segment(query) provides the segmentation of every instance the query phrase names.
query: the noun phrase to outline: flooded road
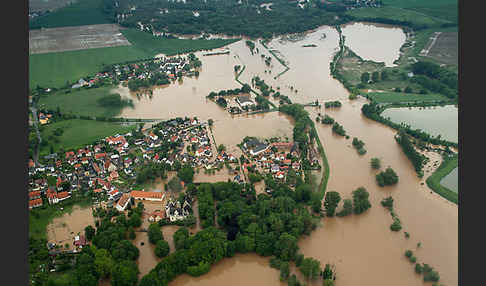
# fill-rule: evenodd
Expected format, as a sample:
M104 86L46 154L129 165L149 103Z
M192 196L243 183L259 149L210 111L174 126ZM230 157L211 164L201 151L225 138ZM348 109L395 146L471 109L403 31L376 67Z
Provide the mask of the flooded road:
M452 142L458 142L458 108L454 105L448 105L446 106L422 107L398 108L390 108L385 110L381 115L386 118L389 117L393 122L410 124L413 129L421 129L433 136L441 135L441 138Z
M254 75L259 75L270 86L291 98L292 102L308 103L317 99L321 104L325 101L340 100L343 104L341 108L331 110L322 108L308 107L311 119L315 119L319 113L328 114L343 126L350 139L335 135L330 126L316 123L318 133L327 155L330 167L330 176L327 190L338 191L342 198L351 198L351 192L361 186L365 187L370 193L371 208L364 214L342 218L322 219L322 225L309 236L301 239L299 245L304 255L319 259L322 265L329 263L336 264L337 276L336 285L423 285L422 277L415 274L412 264L407 261L404 255L405 250L412 249L419 262L430 264L441 276L439 283L450 286L458 284L458 207L431 191L425 184L426 177L419 180L410 162L394 139L395 130L364 117L359 110L366 101L363 97L351 102L348 98L348 93L340 83L329 75L329 65L334 53L338 48L338 33L330 27L321 27L296 39L274 39L266 45L285 60L290 69L275 80L274 76L286 69L273 57L269 68L259 54L251 55L250 51L242 41L229 45L230 55L202 57L203 67L199 79L185 79L181 86L177 83L155 91L152 99L135 100L135 110L124 109L122 116L140 118L169 118L175 116L197 116L203 120L210 118L214 119L213 133L217 144L234 145L240 143L245 136L270 137L274 135L292 137L292 123L289 118L277 112L254 115L233 117L212 102L206 102L205 96L211 91L239 87L234 80L233 64L246 65L240 79L249 83ZM232 285L236 283L243 285L281 285L277 270L270 268L258 255L238 255L231 259L226 259L214 266L208 274L195 278L185 275L179 277L170 285ZM354 24L343 28L347 45L362 57L382 61L371 54L366 56L366 47L368 43L376 48L375 55L384 54L383 61L389 63L398 57L398 51L405 37L401 29ZM375 179L377 172L369 166L372 157L380 157L383 168L391 166L399 176L399 183L395 186L379 188ZM389 229L392 219L388 211L379 202L390 194L395 200L395 211L402 222L403 230L397 233ZM359 156L351 144L353 136L365 142L366 155ZM364 50L360 51L351 40L356 36ZM365 37L362 29L373 30L373 36ZM257 43L260 53L270 54L261 44ZM409 240L404 237L404 230L411 234ZM301 47L314 43L316 47ZM418 242L422 244L421 248L415 249ZM385 40L387 44L377 45ZM337 209L342 208L342 200Z

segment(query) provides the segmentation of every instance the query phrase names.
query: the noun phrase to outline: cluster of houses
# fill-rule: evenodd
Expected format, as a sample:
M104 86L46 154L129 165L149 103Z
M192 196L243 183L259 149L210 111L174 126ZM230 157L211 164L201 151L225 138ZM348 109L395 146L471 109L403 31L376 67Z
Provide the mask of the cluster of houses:
M145 162L165 163L170 167L177 161L183 164L188 164L194 167L204 167L209 170L224 162L238 162L236 157L223 151L218 154L214 151L204 123L199 122L196 118L179 118L162 122L150 128L135 136L130 132L107 137L99 141L94 145L89 145L79 149L65 152L61 154L53 153L44 157L46 165L35 164L31 158L28 163L29 181L29 209L39 207L46 203L51 204L56 204L71 197L73 192L81 189L90 190L98 197L106 197L111 205L123 198L120 208L124 208L127 199L123 197L129 187L127 182L136 179L136 168ZM161 152L161 145L169 146L169 152Z
M283 180L286 178L288 171L292 169L297 173L299 173L301 169L301 165L296 144L289 142L284 142L264 143L254 138L253 138L243 143L243 150L251 162L243 164L243 169L246 170L251 166L261 170L264 173L271 173L275 179Z

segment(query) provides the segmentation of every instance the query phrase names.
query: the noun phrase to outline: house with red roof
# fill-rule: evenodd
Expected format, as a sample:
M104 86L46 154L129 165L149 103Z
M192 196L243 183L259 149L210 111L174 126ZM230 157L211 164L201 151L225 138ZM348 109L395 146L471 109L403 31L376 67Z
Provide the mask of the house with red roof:
M33 192L29 192L29 200L32 200L37 199L41 197L41 192L39 191L31 191Z
M130 202L131 197L130 194L126 193L121 196L121 197L118 201L116 205L116 209L119 211L124 211Z
M164 194L160 192L152 192L138 191L134 190L129 194L135 199L141 200L158 201L162 201L165 195L166 194Z
M33 208L42 206L43 203L42 198L36 198L38 199L30 200L29 201L29 210L31 210Z

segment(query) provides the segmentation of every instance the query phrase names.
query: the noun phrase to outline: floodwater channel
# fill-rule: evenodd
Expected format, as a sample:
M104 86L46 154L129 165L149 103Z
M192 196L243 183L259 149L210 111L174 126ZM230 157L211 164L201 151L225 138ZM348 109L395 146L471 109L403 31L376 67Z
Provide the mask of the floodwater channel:
M266 83L290 98L294 103L308 103L317 99L321 104L325 101L340 100L343 104L341 108L333 109L306 107L313 120L320 114L328 114L343 126L350 138L346 139L333 133L330 126L316 123L318 134L326 153L330 167L330 175L327 190L338 191L342 198L351 198L351 192L361 186L365 187L370 193L371 208L363 214L340 218L325 218L313 233L298 242L302 253L320 260L322 266L327 263L336 264L337 276L336 285L424 285L423 278L414 272L413 265L405 259L404 252L408 249L413 250L418 262L430 264L441 275L440 283L450 286L458 284L458 210L456 205L446 200L430 190L425 183L428 173L422 179L418 178L410 162L394 139L396 131L386 126L366 118L361 113L361 106L367 102L363 97L353 101L348 100L348 93L341 84L330 76L329 65L338 47L339 36L335 29L325 26L291 39L274 38L267 46L283 58L290 69L275 79L285 68L273 57L270 66L266 65L260 54L271 55L260 43L255 43L260 52L252 55L243 40L229 45L230 55L204 56L197 54L203 64L199 78L185 78L181 84L177 82L155 90L152 97L139 100L125 88L120 88L119 93L134 98L135 109L125 109L121 116L135 118L161 118L166 119L177 116L196 116L203 120L211 118L215 121L212 130L217 144L236 145L246 136L268 137L285 136L292 138L292 120L286 116L277 112L244 116L232 116L214 103L204 98L209 92L238 87L233 68L235 64L245 65L245 69L239 80L250 83L253 76L259 75ZM209 273L197 278L182 274L169 285L282 285L278 277L278 271L270 267L264 258L251 254L225 259L213 266ZM361 57L389 63L398 57L399 49L405 38L402 29L365 24L354 24L343 28L347 45ZM373 156L381 159L383 169L390 165L399 176L399 184L380 189L375 180L376 171L370 168L370 160ZM390 194L395 199L394 208L402 223L403 231L393 232L389 229L392 219L388 211L379 202ZM366 154L360 157L350 142L354 136L365 142ZM382 60L368 53L366 45L373 45L375 55L385 55ZM432 162L440 161L440 156L431 153ZM404 236L404 230L411 235L407 240ZM314 43L317 47L301 47ZM370 30L374 36L364 36ZM423 246L416 248L418 241Z
M441 138L453 142L458 142L458 108L454 105L448 105L446 106L420 107L398 108L390 108L383 111L381 115L386 118L389 117L391 121L398 123L402 123L410 124L413 129L421 129L429 134L433 136L441 135Z

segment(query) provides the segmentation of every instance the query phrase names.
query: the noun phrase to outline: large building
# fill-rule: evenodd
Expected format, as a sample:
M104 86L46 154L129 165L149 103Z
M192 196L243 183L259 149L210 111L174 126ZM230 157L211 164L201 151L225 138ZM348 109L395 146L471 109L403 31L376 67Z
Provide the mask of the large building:
M135 199L141 200L158 201L163 201L163 199L165 195L160 192L153 192L137 191L133 190L135 191L131 191L130 195Z
M236 99L237 103L243 108L243 107L248 106L254 105L254 103L250 98L249 96L238 96Z

